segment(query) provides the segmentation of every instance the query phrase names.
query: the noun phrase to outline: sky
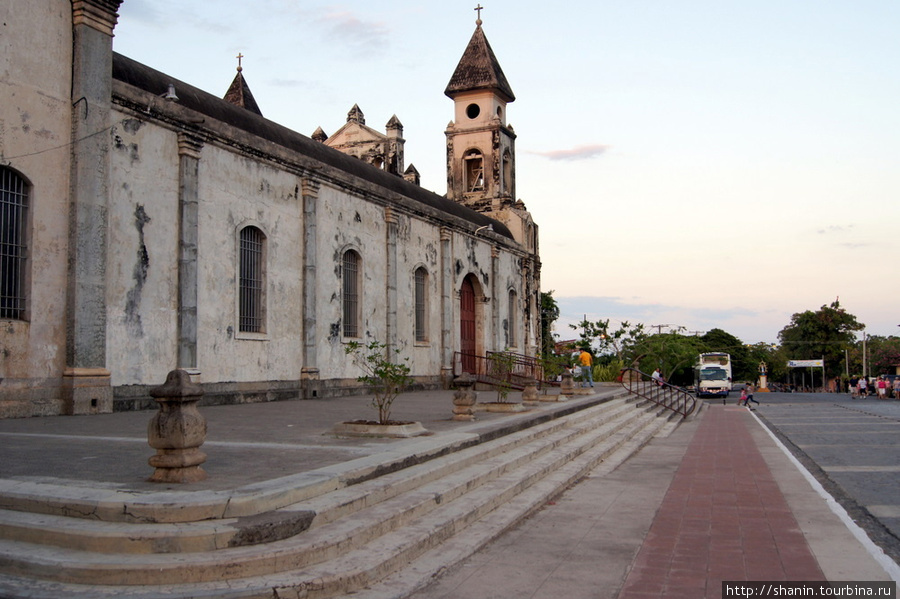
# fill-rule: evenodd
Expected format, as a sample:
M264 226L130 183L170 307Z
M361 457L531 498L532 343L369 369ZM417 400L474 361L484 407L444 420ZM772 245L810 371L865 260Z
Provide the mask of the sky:
M539 226L543 291L551 291L562 311L555 332L563 339L578 337L569 325L585 319L646 324L654 330L699 334L718 327L749 343L773 343L795 313L818 309L836 300L874 335L900 335L900 45L896 41L900 4L895 0L575 0L554 5L529 0L481 0L483 29L517 98L506 110L516 134L517 192ZM329 135L342 126L352 105L359 104L369 126L382 131L393 114L404 124L406 166L414 163L424 188L446 194L444 130L453 117L453 102L442 94L475 28L476 2L404 0L327 2L287 0L124 0L116 29L113 50L221 97L233 79L240 52L244 76L265 118L310 136L319 125Z

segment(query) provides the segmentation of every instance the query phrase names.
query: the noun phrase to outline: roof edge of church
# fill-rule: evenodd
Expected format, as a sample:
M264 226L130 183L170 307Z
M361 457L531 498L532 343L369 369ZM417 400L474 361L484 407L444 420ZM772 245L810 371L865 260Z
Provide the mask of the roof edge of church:
M505 224L392 174L386 172L248 110L113 51L113 79L156 96L164 93L170 83L175 86L179 105L282 147L289 151L296 152L418 202L447 215L462 219L478 226L492 224L494 232L514 241L514 237Z

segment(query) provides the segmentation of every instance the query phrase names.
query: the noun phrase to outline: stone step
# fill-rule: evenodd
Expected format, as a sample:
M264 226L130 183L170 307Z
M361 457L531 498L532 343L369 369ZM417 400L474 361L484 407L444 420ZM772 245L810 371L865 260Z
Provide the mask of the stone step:
M445 501L450 501L508 472L514 472L522 478L520 467L530 468L541 455L563 446L567 451L562 459L585 444L599 442L642 414L633 410L618 411L616 420L608 421L605 409L593 409L590 414L580 413L581 421L548 435L539 435L533 442L487 458L422 486L388 498L383 498L356 512L353 518L344 518L292 538L257 546L225 548L218 551L189 555L168 554L123 556L112 559L108 555L42 547L41 554L43 562L29 558L25 544L0 542L0 572L3 562L31 568L35 577L75 582L97 582L105 584L133 584L142 579L142 572L146 571L178 583L216 580L225 577L246 577L272 570L272 563L309 564L331 559L338 552L353 548L435 508ZM342 504L338 497L333 503Z
M527 443L533 444L541 438L559 444L579 431L569 423L572 418L586 419L585 413L558 419L450 454L444 457L344 488L264 514L244 518L209 520L187 523L122 523L0 509L0 538L77 550L119 554L124 553L180 553L214 551L226 548L270 542L293 536L308 528L324 525L467 467L507 454ZM633 410L620 399L605 404L602 410L594 410L591 422L596 423Z
M339 496L349 488L290 506L290 511L323 513L322 520L303 534L270 543L195 554L115 555L70 550L12 541L0 542L0 597L6 589L30 588L28 596L107 597L231 597L338 596L376 583L414 560L428 564L427 554L439 546L453 547L460 533L488 540L541 505L603 461L621 461L671 423L666 417L657 417L655 410L636 409L620 401L568 416L566 427L536 433L529 441L500 443L501 451L487 446L481 457L469 447L463 467L448 470L436 478L420 472L412 474L425 482L365 506L343 507L360 502L360 497ZM367 480L374 496L400 484L399 480ZM387 475L399 479L401 471Z
M470 433L445 434L438 439L423 437L396 444L382 453L276 479L248 485L235 490L188 492L182 491L134 492L88 485L63 486L32 481L0 480L0 509L48 514L113 522L154 523L175 523L217 519L239 518L261 514L393 472L491 440L512 435L520 430L523 424L512 424L509 430L495 431L488 437ZM560 413L525 430L551 430L566 425L564 421L556 422L570 413L564 408ZM620 390L589 403L571 408L577 411L627 396L626 392Z

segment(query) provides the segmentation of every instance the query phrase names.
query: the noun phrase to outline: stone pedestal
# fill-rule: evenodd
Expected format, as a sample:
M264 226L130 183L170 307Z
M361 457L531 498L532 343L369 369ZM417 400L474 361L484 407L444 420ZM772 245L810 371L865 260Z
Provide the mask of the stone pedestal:
M474 406L477 400L477 393L474 388L476 381L474 377L468 374L463 374L452 381L457 388L453 397L453 420L462 421L475 421Z
M524 405L529 406L534 406L540 404L540 399L537 388L537 380L531 380L526 383L522 393L522 400Z
M168 375L165 384L150 390L150 394L158 403L160 409L148 424L148 444L158 452L149 459L149 464L155 468L154 474L148 479L152 482L177 483L188 483L203 480L208 476L200 466L206 459L206 455L198 448L204 443L207 431L206 419L199 413L196 405L203 395L202 387L192 382L189 374L183 370L173 370Z
M561 395L572 395L575 389L574 387L573 376L571 372L565 371L561 376Z

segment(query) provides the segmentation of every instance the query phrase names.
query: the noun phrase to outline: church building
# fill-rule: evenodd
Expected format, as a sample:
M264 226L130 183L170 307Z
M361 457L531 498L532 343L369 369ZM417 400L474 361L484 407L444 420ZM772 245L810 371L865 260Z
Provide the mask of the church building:
M382 132L366 125L363 111L353 104L346 123L329 136L320 128L309 137L266 119L240 71L223 96L214 95L112 51L112 38L122 0L34 0L1 10L6 51L0 63L0 417L103 413L154 407L148 389L163 383L169 370L184 368L204 387L204 403L233 403L342 396L360 392L358 368L345 356L346 343L380 341L407 360L418 387L447 388L472 357L503 350L534 357L540 347L540 265L537 227L515 191L515 132L507 120L507 105L516 99L479 21L444 92L453 102L453 119L446 128L447 194L442 196L420 187L418 171L405 163L402 123L393 115Z

